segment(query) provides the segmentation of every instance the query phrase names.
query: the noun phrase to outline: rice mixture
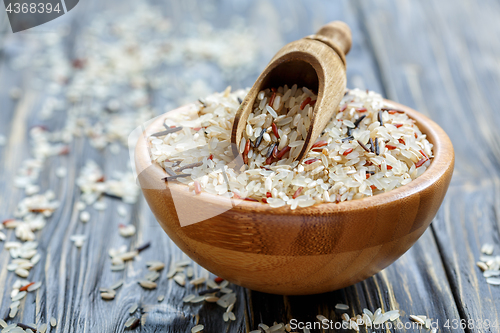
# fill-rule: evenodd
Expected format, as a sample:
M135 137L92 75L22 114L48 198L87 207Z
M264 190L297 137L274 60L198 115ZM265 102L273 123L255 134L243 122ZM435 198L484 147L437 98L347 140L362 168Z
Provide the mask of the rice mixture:
M245 163L251 168L265 164L269 165L285 156L294 157L298 156L303 147L309 126L317 96L307 88L298 89L295 84L291 89L273 89L259 92L254 111L249 115L244 135L240 144L239 150L243 157Z
M248 119L246 130L239 149L246 165L241 169L234 169L234 161L230 141L233 120L240 103L249 91L241 90L231 93L231 88L209 96L187 114L167 115L164 130L149 137L152 160L162 166L170 176L166 180L175 179L186 184L196 195L203 191L232 198L238 198L266 203L273 207L289 206L293 209L325 202L338 202L361 198L388 191L408 183L422 174L429 165L432 157L432 145L405 113L384 102L381 96L373 92L356 89L347 91L337 112L302 162L294 161L292 157L299 153L309 126L309 118L314 108L316 95L307 88L294 86L260 91L254 106L254 111Z

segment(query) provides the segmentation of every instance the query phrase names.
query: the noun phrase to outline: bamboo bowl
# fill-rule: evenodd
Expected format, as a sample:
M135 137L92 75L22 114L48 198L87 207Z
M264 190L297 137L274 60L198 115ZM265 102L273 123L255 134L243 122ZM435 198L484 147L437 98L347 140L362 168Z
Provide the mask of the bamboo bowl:
M287 207L272 208L262 203L230 199L206 193L194 195L187 190L187 186L180 183L168 186L162 179L168 175L161 167L151 162L146 137L161 128L163 120L162 116L150 124L137 143L135 157L138 179L146 199L157 220L168 235L189 257L213 273L236 284L258 291L276 294L293 295L313 294L331 291L351 285L370 277L391 264L409 249L425 231L438 211L450 183L454 165L454 153L451 141L443 130L434 122L425 116L405 106L389 101L395 107L405 111L416 123L434 146L434 158L429 167L422 175L408 184L385 193L361 199L338 203L328 203L292 210ZM214 215L201 222L181 227L172 198L174 193L177 207L194 214ZM186 112L189 108L183 107L170 112Z

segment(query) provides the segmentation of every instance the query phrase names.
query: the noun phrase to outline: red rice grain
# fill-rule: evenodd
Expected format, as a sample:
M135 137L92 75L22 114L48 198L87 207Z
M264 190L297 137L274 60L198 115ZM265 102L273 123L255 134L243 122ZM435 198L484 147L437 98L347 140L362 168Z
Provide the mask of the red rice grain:
M353 150L353 148L348 148L350 149L345 150L343 154L345 156L346 156L352 152Z
M295 192L296 193L294 193L292 198L295 199L299 196L300 196L301 193L303 189L303 187L299 187Z
M309 97L307 97L302 103L300 107L300 110L303 110L307 104L309 104L311 102L311 98Z
M281 159L285 154L291 150L291 147L289 146L284 147L279 153L278 153L276 157L277 159Z
M281 138L280 137L278 131L277 125L273 122L272 125L272 130L277 139Z
M327 141L322 140L320 141L319 141L313 144L312 147L312 148L323 147L327 145L328 144Z
M319 160L318 158L312 158L314 159L310 159L304 162L304 164L307 164L308 165L313 163Z
M199 182L195 180L194 183L194 188L195 192L197 195L201 193L201 186Z

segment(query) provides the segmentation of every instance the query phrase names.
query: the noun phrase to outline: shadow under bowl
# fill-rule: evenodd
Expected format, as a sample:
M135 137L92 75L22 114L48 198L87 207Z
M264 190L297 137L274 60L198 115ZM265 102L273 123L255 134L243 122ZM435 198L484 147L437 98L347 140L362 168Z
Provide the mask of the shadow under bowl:
M444 198L452 176L454 164L454 153L452 143L444 131L433 121L416 111L395 102L387 101L397 108L404 111L412 118L433 145L434 158L426 171L420 176L406 185L372 197L338 203L326 203L292 210L288 207L272 208L262 203L231 199L203 192L197 196L190 192L185 184L162 181L167 175L163 168L151 162L146 138L162 127L164 116L150 124L137 143L135 157L138 179L145 197L157 220L168 235L188 256L211 272L238 285L262 292L287 295L300 295L321 293L336 290L359 282L375 274L392 263L408 250L424 232L435 216ZM201 222L181 227L178 214L187 213ZM176 112L189 112L189 106L170 111L169 115Z

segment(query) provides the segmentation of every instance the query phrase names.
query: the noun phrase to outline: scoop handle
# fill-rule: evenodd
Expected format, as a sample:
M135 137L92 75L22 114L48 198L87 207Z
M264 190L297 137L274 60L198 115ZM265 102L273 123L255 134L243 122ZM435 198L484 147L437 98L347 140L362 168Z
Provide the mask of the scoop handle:
M314 37L324 42L328 42L336 46L334 49L342 51L345 56L348 53L351 47L352 43L352 36L351 31L348 25L341 21L334 21L325 25L319 29Z

